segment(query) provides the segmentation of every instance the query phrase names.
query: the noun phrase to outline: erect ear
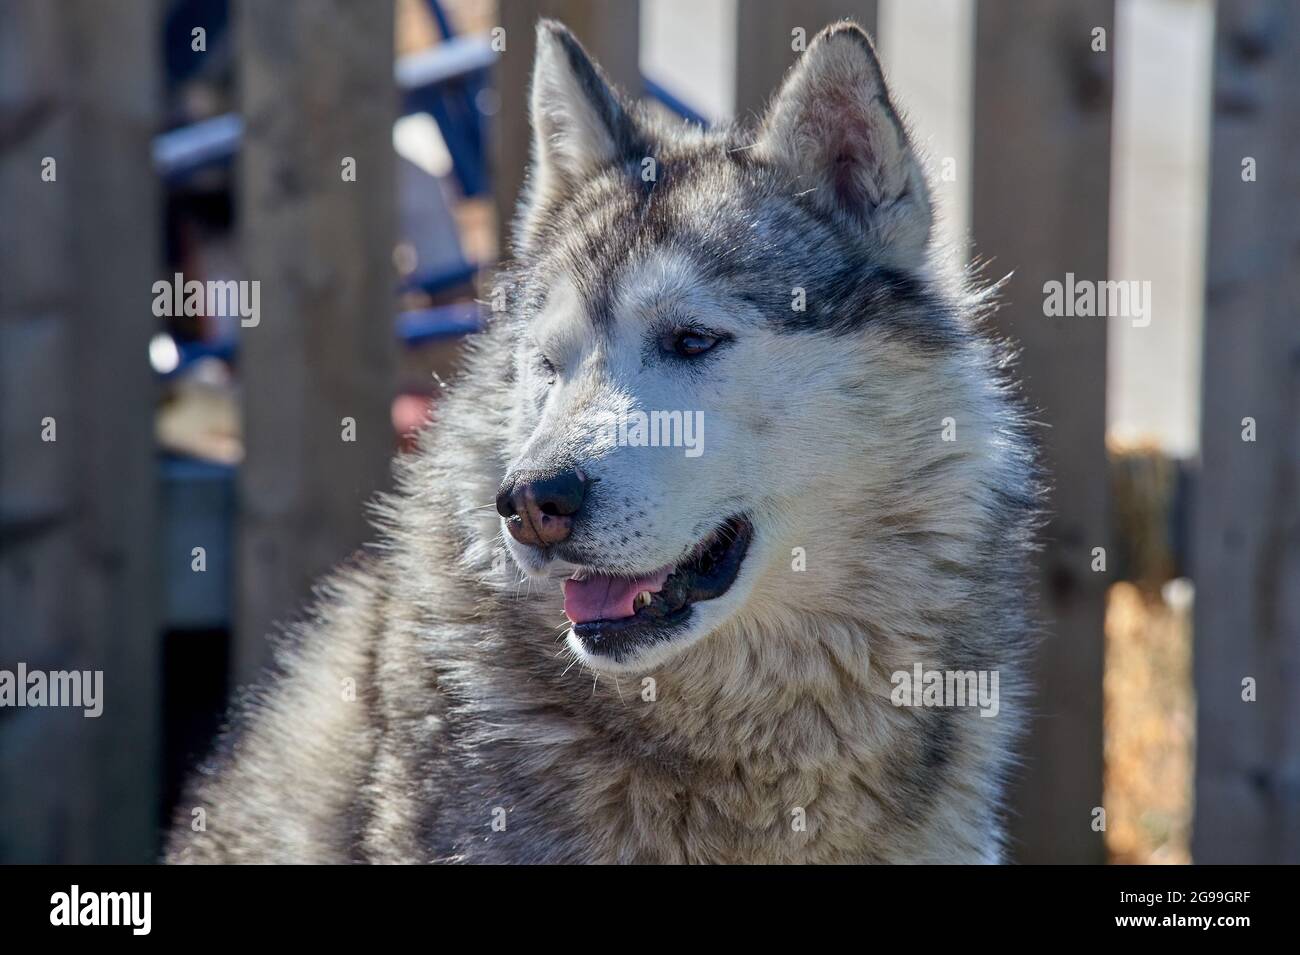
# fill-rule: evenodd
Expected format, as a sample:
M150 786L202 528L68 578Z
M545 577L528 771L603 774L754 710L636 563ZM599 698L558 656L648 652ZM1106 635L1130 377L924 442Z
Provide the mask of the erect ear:
M620 99L573 35L558 21L543 19L538 24L531 96L531 115L534 151L530 202L535 205L561 197L598 169L635 154L638 137L635 125Z
M925 247L930 235L932 212L926 179L903 125L890 100L883 73L869 37L859 26L844 20L823 30L807 48L767 110L756 146L757 155L786 167L795 175L797 191L809 191L814 203L859 229L885 259L907 260Z

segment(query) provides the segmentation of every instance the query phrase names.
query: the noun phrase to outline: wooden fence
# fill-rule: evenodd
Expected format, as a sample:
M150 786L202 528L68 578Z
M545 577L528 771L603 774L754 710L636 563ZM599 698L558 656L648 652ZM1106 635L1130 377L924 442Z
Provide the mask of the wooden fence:
M1216 20L1200 470L1197 483L1193 549L1196 590L1194 667L1197 702L1196 806L1192 853L1197 862L1300 862L1300 160L1300 9L1293 3L1220 2Z
M148 173L148 136L157 126L157 3L127 4L128 17L100 18L91 0L13 0L0 22L0 51L9 78L0 103L0 189L16 203L0 221L0 615L0 667L23 658L53 668L103 664L134 674L128 702L94 736L46 712L0 713L0 859L143 859L155 850L159 649L154 467L148 417L153 385L143 356L151 325L147 292L156 273L156 186ZM1221 0L1217 12L1200 468L1192 468L1197 728L1195 858L1207 862L1300 861L1300 215L1300 9L1289 3ZM237 4L240 69L250 130L241 161L244 249L278 322L245 340L247 462L241 475L234 673L242 679L264 659L262 639L271 622L292 613L314 577L366 537L358 504L387 480L387 382L392 380L391 337L372 328L390 312L393 161L389 149L393 23L385 13L358 14L343 0ZM1072 273L1097 280L1107 276L1114 48L1114 0L981 0L975 18L971 171L973 249L1012 277L998 324L1024 347L1020 369L1040 419L1054 489L1039 586L1045 637L1036 667L1036 715L1013 799L1015 859L1031 862L1102 862L1105 842L1091 824L1101 803L1103 615L1110 574L1091 571L1093 548L1111 547L1105 438L1106 322L1051 323L1042 316L1042 283ZM563 18L627 89L638 90L638 0L506 0L498 13L509 40L493 71L502 96L493 131L495 205L504 224L517 196L529 144L524 99L537 15ZM789 34L847 14L874 31L876 2L737 0L734 112L756 114L794 56ZM303 421L356 420L358 444L300 431ZM361 190L338 190L337 162L355 156ZM47 188L38 178L43 157L57 156L61 188ZM43 419L58 420L58 443L41 441ZM1107 51L1093 49L1096 29L1109 36Z
M5 63L0 114L0 493L0 668L12 671L20 660L33 669L98 669L120 676L105 687L113 702L97 720L70 709L0 708L0 861L149 860L154 853L158 791L160 661L156 536L157 488L151 413L157 392L145 355L157 321L150 312L151 285L158 274L159 185L151 174L150 143L158 121L157 8L149 3L128 4L112 18L93 0L7 2L0 18L0 59Z

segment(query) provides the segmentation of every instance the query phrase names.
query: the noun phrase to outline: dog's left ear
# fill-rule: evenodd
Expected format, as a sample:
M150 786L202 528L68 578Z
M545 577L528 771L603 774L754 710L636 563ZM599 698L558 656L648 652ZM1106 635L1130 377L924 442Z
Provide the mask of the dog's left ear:
M570 31L557 21L544 19L538 22L530 106L533 135L533 160L530 189L526 202L534 208L563 198L598 170L637 152L638 132L622 101Z
M809 190L814 203L860 230L885 259L913 260L929 241L932 219L931 203L925 177L906 131L891 102L878 58L868 35L854 23L844 21L822 30L790 72L764 117L756 147L758 156L783 165L794 173L797 191Z

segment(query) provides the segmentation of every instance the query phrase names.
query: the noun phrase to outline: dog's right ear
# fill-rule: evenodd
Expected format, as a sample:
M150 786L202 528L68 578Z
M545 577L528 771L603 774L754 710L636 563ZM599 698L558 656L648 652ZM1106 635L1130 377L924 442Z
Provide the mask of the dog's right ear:
M533 132L533 165L529 203L533 209L562 198L593 173L636 153L637 129L617 94L568 29L555 20L544 19L538 22L531 95L531 120Z

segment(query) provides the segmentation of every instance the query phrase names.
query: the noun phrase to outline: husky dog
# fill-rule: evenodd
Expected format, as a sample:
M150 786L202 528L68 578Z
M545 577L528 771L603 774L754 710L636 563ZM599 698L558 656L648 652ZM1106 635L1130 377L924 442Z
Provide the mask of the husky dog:
M991 296L945 274L932 243L932 207L925 177L866 33L848 21L826 28L807 49L756 126L709 130L668 123L620 97L562 25L541 22L531 90L534 161L515 227L516 264L500 278L506 306L473 342L466 370L379 508L379 544L334 577L280 654L277 679L239 704L234 726L180 808L168 855L173 861L418 862L997 862L1002 853L1001 795L1024 705L1030 563L1039 492L1032 449L1002 348L979 329ZM999 675L997 715L941 697L899 695L898 677L920 669ZM668 441L645 440L643 420L672 422ZM671 446L678 422L695 422L693 447Z

